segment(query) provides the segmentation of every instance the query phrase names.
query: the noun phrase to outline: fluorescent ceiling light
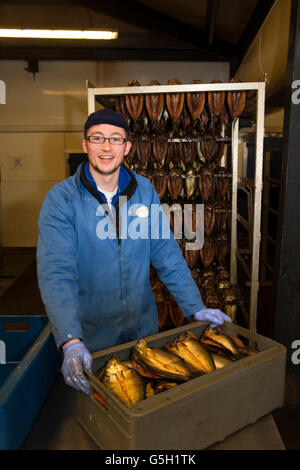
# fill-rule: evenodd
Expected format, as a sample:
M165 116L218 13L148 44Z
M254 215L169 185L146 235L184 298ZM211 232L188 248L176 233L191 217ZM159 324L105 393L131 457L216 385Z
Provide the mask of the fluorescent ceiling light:
M28 29L0 29L0 37L13 38L31 38L54 39L78 39L103 40L118 39L118 33L110 31L98 31L92 30L88 31L76 30L50 30Z

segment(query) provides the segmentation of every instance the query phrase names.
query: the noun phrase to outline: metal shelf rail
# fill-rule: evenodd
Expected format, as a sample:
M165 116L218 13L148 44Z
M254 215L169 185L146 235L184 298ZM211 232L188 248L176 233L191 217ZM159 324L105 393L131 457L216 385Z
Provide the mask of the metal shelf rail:
M253 183L253 200L252 215L253 219L251 225L252 232L251 237L252 244L251 265L247 273L250 279L249 329L256 333L257 313L257 307L259 284L259 262L261 235L261 210L263 166L264 124L265 102L265 82L253 82L194 84L143 86L111 87L96 88L86 81L89 114L96 110L96 105L97 97L109 97L129 94L134 95L138 94L177 93L235 91L250 91L256 93L255 150L255 175ZM241 256L238 252L237 243L237 222L238 218L237 205L238 177L238 164L239 122L238 118L232 122L231 137L232 156L231 159L232 166L231 171L232 176L231 195L231 236L230 269L231 283L237 286L237 261L241 260Z
M276 239L272 238L269 233L269 213L273 214L278 219L278 211L270 206L270 188L273 187L280 188L280 179L271 177L271 152L274 151L282 152L282 147L268 147L266 144L264 151L264 183L262 215L262 242L261 265L261 285L268 286L273 286L274 268L268 261L268 244L270 244L274 247L276 247ZM267 272L269 273L272 280L268 279Z

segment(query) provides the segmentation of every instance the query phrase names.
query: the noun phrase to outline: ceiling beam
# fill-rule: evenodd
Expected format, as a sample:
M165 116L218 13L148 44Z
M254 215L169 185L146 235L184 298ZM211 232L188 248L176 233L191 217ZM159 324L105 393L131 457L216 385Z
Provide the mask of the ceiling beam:
M230 73L231 77L233 77L242 61L244 56L258 33L276 0L258 0L255 8L251 16L249 21L244 30L239 41L237 48L237 54L235 58L231 61L231 66Z
M207 0L207 8L206 13L205 28L208 40L208 46L212 46L214 40L215 30L217 20L217 16L219 7L219 0Z
M101 61L120 61L124 60L129 61L133 60L166 61L216 61L215 57L202 51L195 49L166 49L124 48L105 48L67 47L4 47L0 49L0 60L62 60Z
M88 0L72 0L72 3L86 7L96 12L100 12L107 15L146 30L156 35L168 38L186 45L196 47L201 51L215 57L215 60L228 61L236 54L236 47L229 43L215 38L213 47L209 45L205 32L201 31L194 27L182 21L167 15L159 11L142 4L135 0L110 0L106 1Z

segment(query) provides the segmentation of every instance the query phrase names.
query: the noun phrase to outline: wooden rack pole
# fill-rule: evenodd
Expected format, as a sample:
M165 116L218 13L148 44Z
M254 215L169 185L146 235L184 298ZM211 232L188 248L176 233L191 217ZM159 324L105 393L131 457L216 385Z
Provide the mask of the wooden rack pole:
M239 125L239 119L235 119L232 124L231 164L232 179L231 204L231 245L230 268L230 274L231 284L235 286L237 285L237 201L238 179L238 147Z
M257 312L257 307L259 284L259 259L261 235L260 229L261 225L261 209L262 189L263 185L262 181L263 163L264 128L264 117L265 95L265 83L261 82L258 86L257 97L256 139L255 158L255 172L254 193L253 216L252 247L251 274L250 307L250 323L249 328L252 332L256 332Z
M147 86L132 86L122 87L100 88L87 88L93 92L94 96L100 95L105 96L111 96L127 94L142 94L173 93L171 92L178 93L195 92L226 91L232 91L247 90L245 91L257 90L261 82L241 82L237 83L219 83L201 84L169 85Z
M95 89L93 88L88 88L88 115L89 115L94 112L95 112Z
M264 189L262 197L263 197L262 216L262 226L261 230L262 236L261 244L262 242L261 259L261 273L260 275L262 284L265 284L267 280L267 265L266 267L268 256L268 241L267 237L269 224L269 213L268 209L269 205L270 187L269 177L270 175L270 150L266 150L264 153Z

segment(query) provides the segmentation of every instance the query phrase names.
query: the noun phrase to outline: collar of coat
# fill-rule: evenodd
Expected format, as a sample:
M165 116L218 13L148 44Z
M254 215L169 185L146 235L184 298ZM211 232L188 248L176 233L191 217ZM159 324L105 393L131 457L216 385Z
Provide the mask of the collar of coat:
M116 194L112 199L112 203L117 209L118 205L120 196L126 196L128 201L132 197L135 191L137 186L137 182L135 177L133 173L128 169L127 169L121 164L119 176L118 190ZM88 160L82 164L80 174L80 178L82 183L85 187L102 205L107 203L105 195L100 191L98 189L93 177L92 176L89 169Z

